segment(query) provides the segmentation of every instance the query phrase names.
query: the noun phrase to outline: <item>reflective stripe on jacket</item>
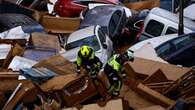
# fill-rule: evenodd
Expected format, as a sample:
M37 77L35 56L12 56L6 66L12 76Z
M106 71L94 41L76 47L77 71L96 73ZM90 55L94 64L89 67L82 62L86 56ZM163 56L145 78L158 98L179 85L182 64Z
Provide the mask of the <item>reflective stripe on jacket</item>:
M108 65L110 65L115 71L120 72L121 72L121 68L122 68L121 64L119 64L116 60L117 56L118 57L117 53L116 55L112 55L114 56L108 61Z

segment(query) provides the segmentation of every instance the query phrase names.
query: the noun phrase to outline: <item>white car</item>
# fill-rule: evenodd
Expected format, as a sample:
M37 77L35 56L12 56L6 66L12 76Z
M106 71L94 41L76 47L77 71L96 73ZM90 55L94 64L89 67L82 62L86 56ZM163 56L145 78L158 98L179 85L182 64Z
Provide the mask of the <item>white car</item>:
M139 40L141 41L149 38L153 38L156 37L170 34L174 34L178 32L179 16L179 15L172 13L169 11L156 7L151 10L148 15L145 19L144 22L144 26L142 34ZM184 32L185 34L190 33L195 31L195 22L189 19L184 17Z
M108 36L103 32L101 27L99 25L95 26L92 26L81 29L76 31L69 36L66 43L65 44L65 52L61 55L72 62L76 61L78 50L79 52L80 46L84 45L88 45L92 47L94 49L95 53L96 56L105 64L107 61L111 56L113 52L113 46L112 42Z
M130 49L135 51L135 56L143 58L157 61L164 62L168 63L182 66L187 67L194 67L195 65L195 43L195 33L193 32L194 33L184 34L179 36L175 34L176 35L170 35L154 38L141 42L137 44L130 48Z
M178 37L178 35L176 34L169 34L171 35L167 35L153 38L142 41L138 43L137 43L131 47L129 49L133 51L134 51L134 56L137 57L141 58L148 59L161 62L166 63L168 63L159 57L158 56L155 50L155 48L171 39Z

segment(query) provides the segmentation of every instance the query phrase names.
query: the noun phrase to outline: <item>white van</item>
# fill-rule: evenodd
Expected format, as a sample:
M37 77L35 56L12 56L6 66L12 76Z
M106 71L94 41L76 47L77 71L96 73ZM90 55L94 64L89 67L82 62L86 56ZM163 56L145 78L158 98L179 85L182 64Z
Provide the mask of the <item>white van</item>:
M113 52L113 46L112 42L108 36L103 32L102 28L98 25L96 26L92 26L81 29L74 32L69 36L66 43L65 44L65 52L61 55L72 62L76 61L78 50L79 52L80 46L84 45L88 45L92 47L94 49L95 53L96 56L100 58L101 61L105 64L107 61L111 56Z
M139 40L141 40L141 41L146 39L164 35L177 33L178 29L179 19L179 15L173 13L163 9L159 8L153 8L148 15L144 21L144 28L141 36ZM185 18L184 19L184 33L190 33L194 31L195 31L195 22L192 21L192 20Z

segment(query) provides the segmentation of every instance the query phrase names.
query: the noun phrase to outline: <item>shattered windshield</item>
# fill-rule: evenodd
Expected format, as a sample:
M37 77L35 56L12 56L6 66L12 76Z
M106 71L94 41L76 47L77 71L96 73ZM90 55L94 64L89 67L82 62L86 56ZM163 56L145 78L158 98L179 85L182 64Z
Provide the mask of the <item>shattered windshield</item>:
M94 51L98 51L100 49L100 45L99 45L97 37L94 35L89 37L88 37L72 42L67 44L66 46L66 50L69 50L74 48L79 47L83 45L87 45L91 46L94 50Z

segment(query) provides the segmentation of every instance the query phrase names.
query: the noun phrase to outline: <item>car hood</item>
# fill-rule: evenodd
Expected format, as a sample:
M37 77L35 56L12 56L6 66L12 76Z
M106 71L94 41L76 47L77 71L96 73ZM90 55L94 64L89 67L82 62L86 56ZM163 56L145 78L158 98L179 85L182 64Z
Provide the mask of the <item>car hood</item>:
M124 11L124 10L122 6L110 5L101 5L103 6L99 6L95 7L88 11L87 12L85 16L83 21L81 21L80 28L86 27L88 26L99 25L103 27L107 27L109 26L110 20L114 12L118 10L123 11Z
M137 57L151 60L160 62L164 63L168 63L166 61L159 57L158 56L155 50L152 45L152 44L149 43L142 46L142 47L135 51L134 52L134 56Z
M143 47L141 46L145 46L143 45L150 43L151 44L153 48L155 48L165 42L176 37L178 37L178 35L176 34L170 34L172 35L167 35L153 38L146 40L140 42L136 44L129 48L134 51L135 51L141 48Z

